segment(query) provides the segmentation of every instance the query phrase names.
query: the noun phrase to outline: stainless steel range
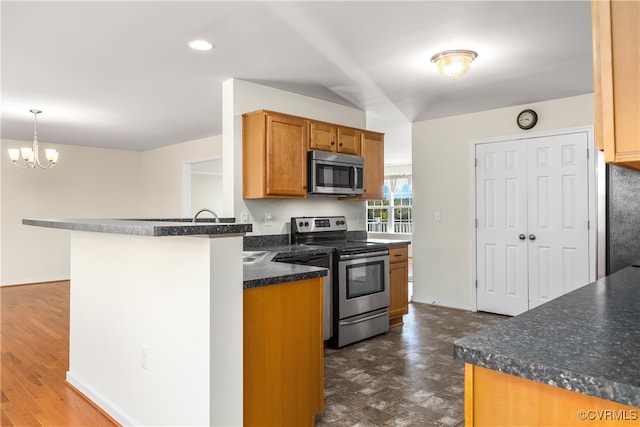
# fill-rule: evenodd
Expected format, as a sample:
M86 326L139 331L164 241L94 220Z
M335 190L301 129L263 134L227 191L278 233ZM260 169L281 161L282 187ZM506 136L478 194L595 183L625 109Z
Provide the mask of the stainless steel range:
M327 217L291 217L291 243L329 247L333 248L334 252L331 274L333 279L332 291L333 335L329 342L331 346L340 347L389 331L389 265L388 248L382 244L360 241L347 241L347 224L344 216L331 216Z

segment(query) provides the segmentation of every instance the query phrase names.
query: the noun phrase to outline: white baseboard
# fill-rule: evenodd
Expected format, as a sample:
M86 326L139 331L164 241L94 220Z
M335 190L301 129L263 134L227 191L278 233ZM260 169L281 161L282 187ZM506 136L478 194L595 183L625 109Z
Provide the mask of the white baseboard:
M68 276L55 276L51 277L42 278L44 277L34 278L24 278L16 280L3 281L0 285L0 287L9 286L36 284L51 282L66 281L70 280Z
M461 303L460 301L449 300L432 297L423 298L417 299L414 294L412 297L412 302L439 306L469 311L474 311L470 304Z
M123 426L140 426L142 424L135 421L129 416L122 411L87 385L80 379L76 377L69 371L66 372L66 381L70 384L116 421Z

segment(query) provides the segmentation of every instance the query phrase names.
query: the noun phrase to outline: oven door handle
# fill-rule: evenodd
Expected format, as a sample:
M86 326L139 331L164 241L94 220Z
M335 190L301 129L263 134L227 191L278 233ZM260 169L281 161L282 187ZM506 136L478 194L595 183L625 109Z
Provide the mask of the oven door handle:
M377 318L382 317L388 314L388 310L385 310L384 312L365 317L357 320L348 321L340 321L340 325L346 326L355 324L371 320Z
M366 258L370 258L380 256L384 256L388 255L388 251L386 250L384 251L368 252L356 254L350 254L340 255L339 258L341 260L348 260Z

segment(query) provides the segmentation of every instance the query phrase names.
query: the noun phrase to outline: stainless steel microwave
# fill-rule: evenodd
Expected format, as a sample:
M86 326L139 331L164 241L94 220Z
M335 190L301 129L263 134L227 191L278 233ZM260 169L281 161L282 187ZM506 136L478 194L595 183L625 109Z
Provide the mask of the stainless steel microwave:
M312 195L322 195L345 196L359 195L364 193L364 161L363 157L323 151L308 151L308 193Z

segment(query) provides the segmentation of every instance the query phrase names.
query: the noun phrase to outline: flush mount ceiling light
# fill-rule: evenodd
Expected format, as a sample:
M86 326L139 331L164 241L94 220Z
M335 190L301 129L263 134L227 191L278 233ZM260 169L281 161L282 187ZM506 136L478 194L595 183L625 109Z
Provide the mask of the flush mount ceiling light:
M214 46L213 44L207 41L203 40L193 40L189 42L188 41L189 48L190 47L195 50L203 51L207 51L212 49Z
M468 69L473 61L477 56L476 52L469 50L448 50L436 54L431 58L431 62L435 63L440 73L444 76L448 78L454 79L463 75Z
M45 149L45 155L49 164L43 165L39 159L39 149L37 135L37 115L41 113L41 110L33 109L29 110L34 116L34 134L32 147L22 147L19 149L9 149L9 156L14 165L20 168L26 169L29 168L33 169L37 166L43 169L49 169L55 165L60 154L54 149ZM23 161L19 163L21 156Z

